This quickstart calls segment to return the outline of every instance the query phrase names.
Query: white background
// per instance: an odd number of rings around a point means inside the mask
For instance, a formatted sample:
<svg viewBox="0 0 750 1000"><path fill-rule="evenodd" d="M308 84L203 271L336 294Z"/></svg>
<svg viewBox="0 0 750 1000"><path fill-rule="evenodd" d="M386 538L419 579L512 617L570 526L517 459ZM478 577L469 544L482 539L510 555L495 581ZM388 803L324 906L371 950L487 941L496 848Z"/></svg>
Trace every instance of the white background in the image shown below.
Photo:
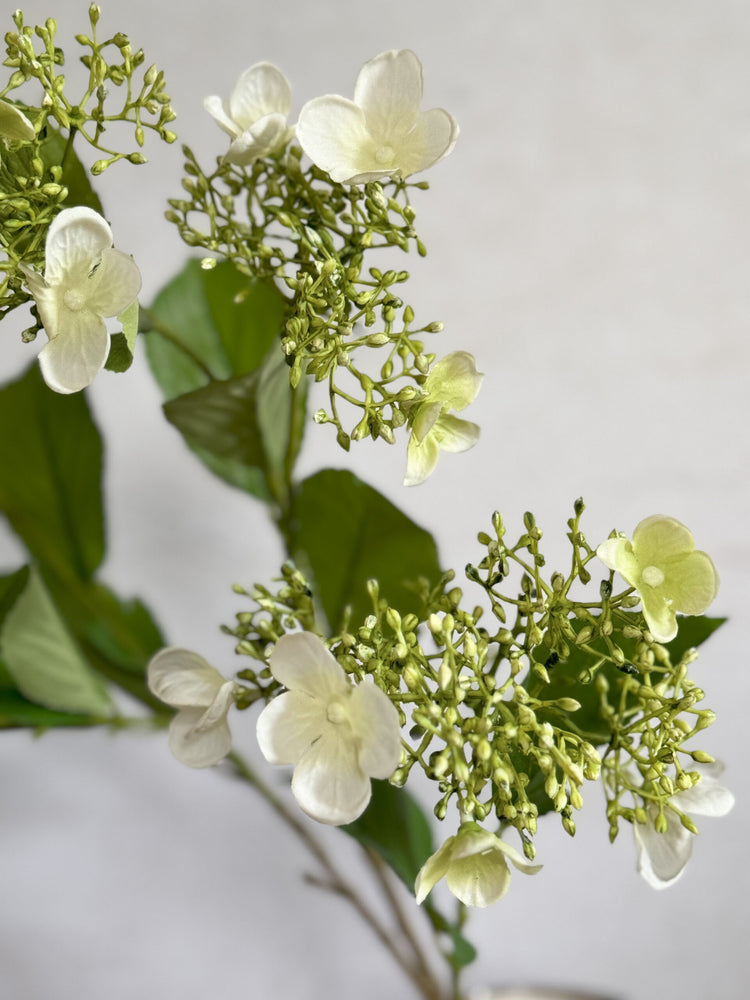
<svg viewBox="0 0 750 1000"><path fill-rule="evenodd" d="M551 564L566 557L565 524L575 497L586 497L586 532L593 543L654 513L668 513L687 523L718 564L723 584L714 611L732 618L694 667L719 720L701 743L723 759L739 804L726 820L704 820L687 875L672 889L656 894L638 878L628 829L610 847L599 788L591 787L572 842L553 817L541 824L536 846L545 870L533 879L518 874L501 904L472 916L469 931L481 948L469 982L541 981L597 988L623 1000L739 1000L746 995L748 788L747 771L748 442L750 130L750 6L740 0L533 0L257 2L135 0L104 6L102 31L125 30L164 69L179 118L174 127L208 167L226 139L201 107L207 93L227 94L241 71L261 59L276 62L293 82L295 116L304 100L328 92L350 95L360 64L383 49L411 47L425 68L425 107L445 106L463 130L454 154L430 173L431 191L415 196L418 230L431 252L425 262L414 260L408 298L420 319L445 321L436 351L471 350L487 380L469 416L483 426L482 442L466 456L444 456L434 477L417 489L403 490L404 444L355 447L347 460L327 428L310 428L299 472L347 464L437 534L444 565L459 568L479 554L475 537L498 507L512 526L531 508L544 530ZM274 997L291 1000L412 996L396 969L340 903L301 883L307 858L252 794L220 773L189 772L170 758L163 736L91 734L2 735L0 818L0 995L14 1000ZM281 554L262 508L208 476L160 415L160 400L141 352L128 376L100 376L90 396L108 447L109 554L104 577L124 594L140 594L155 609L171 642L196 648L228 673L234 666L231 643L217 631L240 608L229 585L270 579ZM180 196L181 150L150 142L148 167L116 165L98 186L119 248L134 254L143 271L145 303L182 264L187 251L162 216L167 196ZM66 49L87 25L85 2L33 0L25 6L30 23L55 14ZM21 318L3 330L3 369L14 375L39 348L18 343ZM336 831L322 833L356 875L355 853ZM252 720L242 715L235 725L238 744L252 753ZM7 569L18 565L12 538L2 544Z"/></svg>

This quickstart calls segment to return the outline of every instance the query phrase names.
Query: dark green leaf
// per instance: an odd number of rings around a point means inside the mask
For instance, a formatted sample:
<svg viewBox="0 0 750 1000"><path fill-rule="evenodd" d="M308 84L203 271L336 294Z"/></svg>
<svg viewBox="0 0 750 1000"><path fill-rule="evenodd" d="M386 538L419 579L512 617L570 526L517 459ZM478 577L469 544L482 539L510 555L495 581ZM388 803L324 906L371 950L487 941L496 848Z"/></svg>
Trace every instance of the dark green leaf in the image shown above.
<svg viewBox="0 0 750 1000"><path fill-rule="evenodd" d="M102 445L83 393L60 395L46 387L35 363L22 378L0 389L0 510L43 568L51 568L63 579L74 576L82 580L88 580L103 558L104 538L101 486Z"/></svg>
<svg viewBox="0 0 750 1000"><path fill-rule="evenodd" d="M463 935L459 921L453 922L448 921L435 907L428 899L423 905L427 912L434 927L441 932L449 937L453 946L453 951L446 953L446 957L454 968L459 969L471 964L477 958L477 950Z"/></svg>
<svg viewBox="0 0 750 1000"><path fill-rule="evenodd" d="M32 703L15 690L0 690L0 728L25 728L44 729L57 727L88 726L111 723L111 718L88 715L57 712Z"/></svg>
<svg viewBox="0 0 750 1000"><path fill-rule="evenodd" d="M672 663L677 663L688 649L699 646L707 640L726 620L725 618L715 618L704 616L678 616L678 635L667 645Z"/></svg>
<svg viewBox="0 0 750 1000"><path fill-rule="evenodd" d="M146 338L147 355L156 379L169 402L210 384L209 373L214 380L225 380L257 370L265 357L274 354L287 302L274 285L249 281L228 262L221 262L213 270L204 271L197 260L191 262L161 291L143 322L143 328L150 331ZM232 449L225 438L222 455L198 445L193 434L189 441L194 451L212 471L234 485L266 500L270 495L261 469L231 456ZM258 410L261 433L267 433L263 418L267 395L262 391L259 397ZM280 432L277 425L273 424L274 434L268 445L271 451ZM295 399L304 419L304 394ZM289 394L288 374L285 396Z"/></svg>
<svg viewBox="0 0 750 1000"><path fill-rule="evenodd" d="M108 370L117 373L122 373L128 370L132 366L133 356L123 333L116 333L111 336L110 345L110 350L104 367Z"/></svg>
<svg viewBox="0 0 750 1000"><path fill-rule="evenodd" d="M158 626L145 606L138 599L122 601L105 586L92 582L71 584L48 575L47 582L58 607L93 668L141 701L158 710L163 710L163 705L149 693L145 680L146 667L151 656L165 645Z"/></svg>
<svg viewBox="0 0 750 1000"><path fill-rule="evenodd" d="M430 826L421 808L413 797L404 789L395 788L386 781L372 781L372 798L365 812L354 822L341 828L361 844L377 852L412 891L419 870L432 852L432 840Z"/></svg>
<svg viewBox="0 0 750 1000"><path fill-rule="evenodd" d="M234 375L246 374L259 367L272 344L278 344L287 304L285 299L273 284L262 282L250 282L229 262L222 262L209 271L200 269L204 295L208 304L210 315L229 363L229 370Z"/></svg>
<svg viewBox="0 0 750 1000"><path fill-rule="evenodd" d="M27 575L26 586L17 595L12 607L6 608L0 634L0 655L7 672L12 678L19 692L29 701L54 711L106 717L111 711L111 703L103 683L89 667L73 639L37 571L31 570ZM6 595L15 588L12 577Z"/></svg>
<svg viewBox="0 0 750 1000"><path fill-rule="evenodd" d="M297 521L294 530L294 547L306 553L325 612L333 631L337 631L342 623L346 607L350 607L353 621L358 622L372 612L372 604L366 589L367 580L374 577L379 581L381 594L402 613L420 610L415 585L419 577L426 578L434 585L440 577L436 546L430 534L418 526L374 489L362 482L350 472L339 470L323 470L300 484L295 502Z"/></svg>
<svg viewBox="0 0 750 1000"><path fill-rule="evenodd" d="M122 332L114 334L111 338L110 349L105 366L108 370L118 373L126 372L132 365L139 321L139 304L136 298L117 318L122 325Z"/></svg>
<svg viewBox="0 0 750 1000"><path fill-rule="evenodd" d="M164 404L164 411L168 419L192 445L197 445L218 458L229 458L244 465L262 467L265 459L256 413L256 393L258 374L254 372L247 375L211 383Z"/></svg>
<svg viewBox="0 0 750 1000"><path fill-rule="evenodd" d="M276 482L275 495L285 488L287 464L291 470L300 450L305 425L307 382L302 380L296 390L292 390L289 381L289 369L283 356L274 343L260 368L256 399L256 414L265 456L265 465L267 480L272 485Z"/></svg>

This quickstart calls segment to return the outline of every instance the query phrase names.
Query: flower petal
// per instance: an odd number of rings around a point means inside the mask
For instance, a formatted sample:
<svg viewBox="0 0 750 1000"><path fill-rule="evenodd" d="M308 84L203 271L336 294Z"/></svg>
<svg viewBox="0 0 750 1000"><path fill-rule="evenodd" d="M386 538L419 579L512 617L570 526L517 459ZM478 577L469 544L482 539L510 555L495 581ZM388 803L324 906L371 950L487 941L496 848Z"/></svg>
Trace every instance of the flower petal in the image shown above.
<svg viewBox="0 0 750 1000"><path fill-rule="evenodd" d="M296 129L297 138L307 156L321 169L328 172L334 182L362 184L389 175L393 168L391 164L379 164L377 160L377 148L367 128L363 111L352 102L335 95L328 95L311 100L301 109Z"/></svg>
<svg viewBox="0 0 750 1000"><path fill-rule="evenodd" d="M400 725L398 711L385 693L372 682L366 681L354 687L349 704L349 712L352 729L359 741L358 764L363 773L371 778L386 779L393 773L399 763L401 752Z"/></svg>
<svg viewBox="0 0 750 1000"><path fill-rule="evenodd" d="M662 515L653 515L639 522L633 533L633 547L641 566L653 565L661 566L672 557L684 554L694 549L693 535L687 527L676 519Z"/></svg>
<svg viewBox="0 0 750 1000"><path fill-rule="evenodd" d="M418 406L412 427L412 432L417 441L421 443L434 426L439 418L443 408L443 402L439 398L434 401L427 400Z"/></svg>
<svg viewBox="0 0 750 1000"><path fill-rule="evenodd" d="M74 283L84 279L101 258L103 250L113 246L112 231L104 218L91 208L81 206L62 210L51 223L47 235L45 249L45 279L51 286L65 279L66 283Z"/></svg>
<svg viewBox="0 0 750 1000"><path fill-rule="evenodd" d="M438 462L440 448L433 434L428 434L422 442L417 441L416 437L411 434L407 450L407 467L403 485L408 486L418 485L427 479L434 470Z"/></svg>
<svg viewBox="0 0 750 1000"><path fill-rule="evenodd" d="M658 833L651 824L634 824L633 828L637 849L637 870L653 889L662 889L674 883L681 875L691 855L694 835L684 828L679 818L669 809L666 813L668 826L666 833Z"/></svg>
<svg viewBox="0 0 750 1000"><path fill-rule="evenodd" d="M102 251L101 262L84 286L86 295L86 307L103 317L117 316L133 303L140 291L142 282L140 271L132 257L114 248L107 248Z"/></svg>
<svg viewBox="0 0 750 1000"><path fill-rule="evenodd" d="M204 108L215 120L221 129L234 139L241 133L242 129L234 122L230 116L228 107L225 101L220 97L216 95L212 95L205 98L203 104Z"/></svg>
<svg viewBox="0 0 750 1000"><path fill-rule="evenodd" d="M229 117L243 130L264 117L273 113L279 113L286 119L291 107L291 87L285 75L274 65L268 62L261 62L244 71L237 81L229 100Z"/></svg>
<svg viewBox="0 0 750 1000"><path fill-rule="evenodd" d="M473 853L465 857L452 860L447 873L446 880L450 891L466 906L485 907L497 901L505 895L510 886L511 874L502 852L494 849L489 849L481 853Z"/></svg>
<svg viewBox="0 0 750 1000"><path fill-rule="evenodd" d="M313 698L319 698L325 705L333 696L349 692L350 684L342 668L319 637L309 632L302 632L283 636L277 641L269 658L269 665L272 673L276 680L290 690L297 690L303 692Z"/></svg>
<svg viewBox="0 0 750 1000"><path fill-rule="evenodd" d="M457 122L448 112L441 108L435 108L420 114L414 127L399 146L398 158L399 174L404 178L427 169L448 155L454 147L458 137L459 129Z"/></svg>
<svg viewBox="0 0 750 1000"><path fill-rule="evenodd" d="M597 557L610 569L618 572L630 586L636 586L639 576L639 569L638 562L634 553L632 543L626 538L620 536L608 539L599 545L596 551Z"/></svg>
<svg viewBox="0 0 750 1000"><path fill-rule="evenodd" d="M666 578L663 588L676 610L689 615L700 615L710 606L717 594L719 586L719 577L711 558L703 551L692 551L663 565Z"/></svg>
<svg viewBox="0 0 750 1000"><path fill-rule="evenodd" d="M453 850L456 840L456 836L450 836L445 842L425 863L419 871L415 884L415 895L417 904L421 904L436 883L447 874Z"/></svg>
<svg viewBox="0 0 750 1000"><path fill-rule="evenodd" d="M227 683L223 675L198 654L184 648L168 647L157 653L151 660L147 669L147 679L148 687L154 695L166 704L176 708L189 707L201 708L201 715L215 700Z"/></svg>
<svg viewBox="0 0 750 1000"><path fill-rule="evenodd" d="M213 701L204 712L197 727L197 731L203 732L219 724L227 715L229 710L234 704L235 683L227 679L218 691Z"/></svg>
<svg viewBox="0 0 750 1000"><path fill-rule="evenodd" d="M258 158L277 151L287 140L289 132L286 115L278 113L273 113L263 117L251 125L238 135L223 158L223 162L234 163L238 165L248 165Z"/></svg>
<svg viewBox="0 0 750 1000"><path fill-rule="evenodd" d="M34 126L24 113L14 105L4 100L0 100L0 136L13 141L29 141L34 139L35 135Z"/></svg>
<svg viewBox="0 0 750 1000"><path fill-rule="evenodd" d="M297 764L301 757L320 736L327 726L326 709L325 703L299 691L289 691L278 696L268 703L258 717L256 733L261 752L267 761L273 764Z"/></svg>
<svg viewBox="0 0 750 1000"><path fill-rule="evenodd" d="M523 854L507 843L497 838L496 848L502 852L512 863L518 870L528 874L537 874L544 866L540 864L535 864L527 860Z"/></svg>
<svg viewBox="0 0 750 1000"><path fill-rule="evenodd" d="M440 417L435 426L432 433L440 449L452 453L460 453L470 449L478 442L481 430L477 424L453 416L449 414L445 414Z"/></svg>
<svg viewBox="0 0 750 1000"><path fill-rule="evenodd" d="M302 757L295 769L291 786L292 792L303 811L317 821L332 825L341 825L353 822L365 809L371 797L371 782L362 772L357 763L356 745L349 735L344 733L341 726L330 726Z"/></svg>
<svg viewBox="0 0 750 1000"><path fill-rule="evenodd" d="M484 375L476 370L475 360L469 352L457 351L449 354L435 363L429 371L424 388L430 398L439 399L447 409L461 411L472 403L480 390Z"/></svg>
<svg viewBox="0 0 750 1000"><path fill-rule="evenodd" d="M643 615L650 631L657 642L662 643L670 642L677 635L678 629L675 611L666 598L664 587L653 589L646 586L640 592Z"/></svg>
<svg viewBox="0 0 750 1000"><path fill-rule="evenodd" d="M52 337L39 354L40 369L47 385L55 391L65 394L77 392L89 385L103 367L109 352L110 338L103 320L97 315L87 310L73 311L66 309L60 319L65 323L54 332L46 327L47 331Z"/></svg>
<svg viewBox="0 0 750 1000"><path fill-rule="evenodd" d="M232 743L231 733L225 717L208 728L199 728L204 714L201 708L185 708L177 713L170 724L169 735L169 746L172 753L181 763L194 768L201 768L215 765L230 752Z"/></svg>
<svg viewBox="0 0 750 1000"><path fill-rule="evenodd" d="M717 781L705 768L701 768L701 780L691 788L677 794L674 799L674 803L681 811L691 814L719 817L728 814L735 804L735 798L732 792Z"/></svg>
<svg viewBox="0 0 750 1000"><path fill-rule="evenodd" d="M402 138L412 129L419 111L423 90L423 76L421 62L412 50L391 50L382 53L364 64L355 83L354 103L363 109L369 131L378 138L389 139Z"/></svg>

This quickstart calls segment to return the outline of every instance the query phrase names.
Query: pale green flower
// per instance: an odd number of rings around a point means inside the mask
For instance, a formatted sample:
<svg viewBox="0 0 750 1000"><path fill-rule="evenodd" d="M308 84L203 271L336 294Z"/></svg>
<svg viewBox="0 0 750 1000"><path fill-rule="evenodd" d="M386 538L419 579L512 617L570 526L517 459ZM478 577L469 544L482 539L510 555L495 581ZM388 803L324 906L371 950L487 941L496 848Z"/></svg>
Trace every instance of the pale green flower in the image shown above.
<svg viewBox="0 0 750 1000"><path fill-rule="evenodd" d="M597 557L609 568L618 572L640 595L643 613L650 631L658 642L668 642L677 635L676 611L688 615L700 615L709 607L718 592L719 578L713 562L705 552L695 550L693 537L688 528L676 519L661 515L654 515L640 522L634 531L632 542L621 536L610 538L597 548Z"/></svg>
<svg viewBox="0 0 750 1000"><path fill-rule="evenodd" d="M415 408L411 428L411 435L407 452L407 467L404 486L412 486L423 482L433 471L437 463L440 451L461 452L468 450L477 443L480 433L478 425L452 416L451 411L465 409L477 396L484 376L476 370L474 358L467 352L459 351L450 354L436 363L429 372L423 387L425 396Z"/></svg>
<svg viewBox="0 0 750 1000"><path fill-rule="evenodd" d="M299 114L297 137L304 151L316 165L327 172L335 182L358 185L386 177L405 177L424 170L449 154L455 144L459 131L457 123L447 111L437 108L424 112L420 111L423 88L422 66L416 54L409 50L391 50L378 55L363 66L356 81L353 102L335 94L323 96L306 103Z"/></svg>
<svg viewBox="0 0 750 1000"><path fill-rule="evenodd" d="M663 889L674 883L682 874L691 856L695 834L684 827L677 812L670 808L665 809L666 828L665 832L658 832L653 825L659 811L654 804L647 808L648 823L644 824L634 823L633 828L637 851L637 870L652 888ZM717 763L713 765L698 765L696 769L700 775L700 780L690 788L676 793L670 799L670 804L682 813L717 817L726 815L734 806L734 794L717 781L723 770L723 765Z"/></svg>
<svg viewBox="0 0 750 1000"><path fill-rule="evenodd" d="M14 105L0 98L0 137L13 141L29 141L35 138L35 128L25 114Z"/></svg>
<svg viewBox="0 0 750 1000"><path fill-rule="evenodd" d="M110 349L110 336L103 318L120 315L136 300L141 287L140 271L131 257L114 248L111 228L101 215L88 207L74 207L60 212L48 227L45 249L45 271L43 276L31 266L20 264L49 341L38 355L41 371L48 386L57 392L69 394L88 386L105 364Z"/></svg>
<svg viewBox="0 0 750 1000"><path fill-rule="evenodd" d="M486 907L502 898L510 887L511 875L508 860L519 870L527 874L536 874L543 866L529 863L522 854L499 838L472 821L461 825L457 834L448 838L438 851L429 858L419 872L415 885L416 902L421 903L439 880L445 877L449 890L466 906Z"/></svg>
<svg viewBox="0 0 750 1000"><path fill-rule="evenodd" d="M223 158L224 162L246 165L261 157L277 152L286 144L293 133L293 129L288 126L287 120L291 105L291 88L284 74L272 63L262 62L252 66L240 76L227 102L218 96L207 97L204 101L205 108L232 140L228 151Z"/></svg>
<svg viewBox="0 0 750 1000"><path fill-rule="evenodd" d="M288 689L269 703L258 717L257 736L261 752L270 763L295 765L291 790L303 811L320 822L335 825L351 823L364 811L371 797L371 778L387 779L398 765L401 751L399 714L385 693L368 681L353 686L338 662L316 635L304 632L281 636L268 659L273 677Z"/></svg>
<svg viewBox="0 0 750 1000"><path fill-rule="evenodd" d="M147 683L152 693L167 705L178 709L170 725L169 744L171 751L180 762L190 767L201 768L215 765L231 751L232 737L227 721L228 711L234 703L235 683L225 678L200 655L186 649L164 648L152 658L147 668Z"/></svg>

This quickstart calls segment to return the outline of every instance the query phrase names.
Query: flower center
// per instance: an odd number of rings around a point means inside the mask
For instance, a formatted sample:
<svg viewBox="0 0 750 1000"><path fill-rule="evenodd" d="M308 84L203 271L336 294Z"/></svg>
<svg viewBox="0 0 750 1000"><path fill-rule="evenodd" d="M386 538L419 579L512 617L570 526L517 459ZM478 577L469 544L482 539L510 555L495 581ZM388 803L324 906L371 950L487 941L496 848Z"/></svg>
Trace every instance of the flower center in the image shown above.
<svg viewBox="0 0 750 1000"><path fill-rule="evenodd" d="M383 145L376 150L375 155L375 161L382 166L388 166L392 164L394 159L395 154L393 148L387 145Z"/></svg>
<svg viewBox="0 0 750 1000"><path fill-rule="evenodd" d="M327 721L335 725L340 725L348 721L348 713L345 707L340 701L334 700L329 703L326 710Z"/></svg>
<svg viewBox="0 0 750 1000"><path fill-rule="evenodd" d="M655 588L661 586L665 580L665 576L662 570L654 565L649 565L643 569L641 576L641 580L650 587Z"/></svg>
<svg viewBox="0 0 750 1000"><path fill-rule="evenodd" d="M85 299L82 293L76 289L70 289L65 292L63 296L63 300L66 307L72 311L77 312L81 310L85 303Z"/></svg>

